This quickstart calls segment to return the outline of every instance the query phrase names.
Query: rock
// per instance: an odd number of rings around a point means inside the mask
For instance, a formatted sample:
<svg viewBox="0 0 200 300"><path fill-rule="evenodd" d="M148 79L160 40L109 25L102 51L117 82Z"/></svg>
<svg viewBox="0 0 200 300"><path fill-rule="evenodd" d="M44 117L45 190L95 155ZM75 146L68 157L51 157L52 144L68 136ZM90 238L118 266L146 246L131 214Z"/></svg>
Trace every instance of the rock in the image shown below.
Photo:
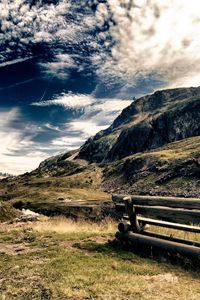
<svg viewBox="0 0 200 300"><path fill-rule="evenodd" d="M161 274L150 276L151 275L146 275L144 276L145 280L152 282L154 282L159 283L157 282L164 283L169 283L174 284L178 283L178 278L177 276L170 273L164 273L166 274Z"/></svg>

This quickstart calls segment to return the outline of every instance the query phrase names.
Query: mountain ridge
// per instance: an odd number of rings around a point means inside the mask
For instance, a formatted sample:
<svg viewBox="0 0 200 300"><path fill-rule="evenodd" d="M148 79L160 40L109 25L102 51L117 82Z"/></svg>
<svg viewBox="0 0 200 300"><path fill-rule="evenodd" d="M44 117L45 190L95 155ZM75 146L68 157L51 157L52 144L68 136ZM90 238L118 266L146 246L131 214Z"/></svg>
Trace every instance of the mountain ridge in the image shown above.
<svg viewBox="0 0 200 300"><path fill-rule="evenodd" d="M194 124L193 120L200 118L200 87L196 88L186 88L157 91L153 94L145 96L135 100L131 105L124 109L109 128L96 134L93 138L90 139L80 148L79 157L87 160L91 162L95 162L99 163L103 161L111 161L122 158L128 155L139 152L160 147L170 142L173 142L180 139L200 134L200 127L198 121ZM124 153L124 147L127 142L129 148ZM169 131L167 135L165 134L163 126ZM137 134L140 138L139 143L137 143ZM182 127L182 123L185 124L185 128ZM191 124L192 122L192 128L190 131ZM134 139L133 143L129 142ZM143 141L140 140L143 136Z"/></svg>

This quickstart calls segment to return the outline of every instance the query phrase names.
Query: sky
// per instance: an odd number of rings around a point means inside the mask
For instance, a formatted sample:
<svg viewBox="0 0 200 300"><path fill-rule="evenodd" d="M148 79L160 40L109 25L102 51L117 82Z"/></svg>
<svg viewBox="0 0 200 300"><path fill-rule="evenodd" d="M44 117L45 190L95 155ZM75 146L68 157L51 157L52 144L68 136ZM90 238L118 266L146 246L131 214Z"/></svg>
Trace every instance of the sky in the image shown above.
<svg viewBox="0 0 200 300"><path fill-rule="evenodd" d="M159 89L200 85L200 2L196 0L104 0L100 1L94 0L0 0L0 172L7 172L15 175L30 171L38 166L41 161L50 156L65 152L79 147L91 136L103 129L107 128L123 109L131 103L132 99Z"/></svg>

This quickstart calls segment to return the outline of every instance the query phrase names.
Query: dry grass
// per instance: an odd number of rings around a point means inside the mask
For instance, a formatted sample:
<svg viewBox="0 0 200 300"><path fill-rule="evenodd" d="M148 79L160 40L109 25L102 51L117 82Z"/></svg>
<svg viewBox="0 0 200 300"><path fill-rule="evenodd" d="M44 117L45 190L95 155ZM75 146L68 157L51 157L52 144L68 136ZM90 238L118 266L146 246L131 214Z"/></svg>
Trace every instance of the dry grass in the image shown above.
<svg viewBox="0 0 200 300"><path fill-rule="evenodd" d="M70 233L78 234L82 233L99 234L113 234L117 229L118 223L112 219L108 218L98 223L82 220L77 221L60 216L59 217L44 219L44 222L38 221L40 222L33 223L32 228L37 231L41 233L52 232L63 234L72 234ZM170 236L194 241L200 242L200 234L167 228L164 228L150 225L147 231L149 231Z"/></svg>
<svg viewBox="0 0 200 300"><path fill-rule="evenodd" d="M18 211L11 207L9 203L1 202L0 200L0 222L2 222L10 220L18 216L19 216L19 212Z"/></svg>
<svg viewBox="0 0 200 300"><path fill-rule="evenodd" d="M200 138L198 135L197 137L193 137L189 138L179 141L171 143L157 150L152 151L148 152L148 155L156 156L162 160L181 159L185 159L188 158L192 156L199 155L200 151Z"/></svg>
<svg viewBox="0 0 200 300"><path fill-rule="evenodd" d="M162 234L183 239L188 240L199 242L200 242L200 235L199 233L195 233L189 232L178 230L168 228L164 228L155 226L150 226L148 230L149 231L157 233L162 235Z"/></svg>
<svg viewBox="0 0 200 300"><path fill-rule="evenodd" d="M145 158L150 156L158 158L162 160L180 159L184 159L198 155L199 155L200 151L200 136L195 136L197 137L186 138L182 140L174 142L172 142L166 145L155 150L150 151L142 153L137 153L123 159L122 161L127 159L128 158L136 159L137 158Z"/></svg>
<svg viewBox="0 0 200 300"><path fill-rule="evenodd" d="M33 223L33 229L36 230L41 233L52 232L61 233L61 234L65 233L67 234L72 233L76 234L80 233L101 234L109 234L113 233L117 226L117 223L115 222L111 219L106 219L101 222L97 223L85 221L83 220L75 221L71 219L68 219L64 217L56 217L54 218L50 218L46 221L45 222L41 222Z"/></svg>

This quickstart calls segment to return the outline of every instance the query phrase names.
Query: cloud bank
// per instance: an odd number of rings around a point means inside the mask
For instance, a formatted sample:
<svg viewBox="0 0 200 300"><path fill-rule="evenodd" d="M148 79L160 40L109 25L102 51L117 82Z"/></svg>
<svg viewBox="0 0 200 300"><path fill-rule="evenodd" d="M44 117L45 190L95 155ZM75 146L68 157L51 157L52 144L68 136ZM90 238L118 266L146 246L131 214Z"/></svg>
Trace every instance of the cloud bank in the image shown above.
<svg viewBox="0 0 200 300"><path fill-rule="evenodd" d="M13 129L11 124L21 118L20 112L15 108L8 111L0 112L0 125L1 129L0 134L0 142L1 146L0 151L0 170L7 170L8 173L15 175L29 171L37 166L42 159L48 157L48 153L43 151L39 151L36 146L31 140L31 135L29 138L25 138L22 131L18 129Z"/></svg>
<svg viewBox="0 0 200 300"><path fill-rule="evenodd" d="M35 46L43 45L43 52L51 53L51 60L41 65L47 73L65 79L68 75L69 69L92 68L99 80L109 86L120 82L123 88L135 85L146 78L154 79L166 86L199 85L200 57L199 47L200 43L200 20L199 16L200 4L197 0L171 0L167 1L159 0L133 0L81 1L77 2L72 0L48 1L28 1L24 0L8 1L3 0L0 4L1 31L0 38L2 48L0 61L4 61L13 56L17 57L33 55Z"/></svg>
<svg viewBox="0 0 200 300"><path fill-rule="evenodd" d="M102 24L106 20L112 20L108 31L112 38L113 44L109 59L102 54L103 57L93 56L98 65L103 58L105 62L99 70L99 74L109 74L111 69L114 76L120 76L126 85L137 84L138 79L151 77L163 81L163 84L170 87L188 85L189 84L196 85L200 84L200 78L199 74L200 68L200 53L198 49L200 45L200 20L199 16L200 2L193 0L189 1L185 0L175 0L167 1L157 0L135 1L109 0L104 3L99 4L96 13L97 18Z"/></svg>

